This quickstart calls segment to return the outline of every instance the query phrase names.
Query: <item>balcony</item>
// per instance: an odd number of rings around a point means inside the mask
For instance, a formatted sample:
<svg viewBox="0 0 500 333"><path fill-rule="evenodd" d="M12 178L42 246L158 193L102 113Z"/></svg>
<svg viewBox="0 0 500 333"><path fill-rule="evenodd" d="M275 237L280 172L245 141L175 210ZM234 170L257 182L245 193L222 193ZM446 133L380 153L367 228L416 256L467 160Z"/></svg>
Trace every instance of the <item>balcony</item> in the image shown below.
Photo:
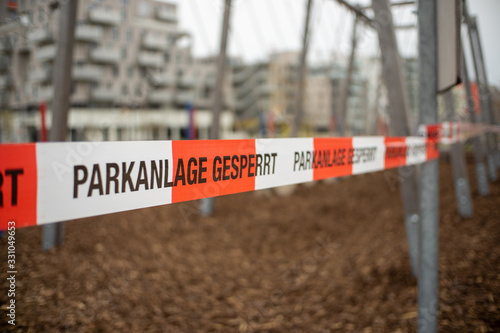
<svg viewBox="0 0 500 333"><path fill-rule="evenodd" d="M91 99L96 102L113 102L117 97L117 95L112 89L103 87L99 87L95 89L94 89L91 94Z"/></svg>
<svg viewBox="0 0 500 333"><path fill-rule="evenodd" d="M92 42L97 42L101 40L103 35L103 31L102 27L90 25L81 25L77 27L76 28L75 33L75 37L77 41Z"/></svg>
<svg viewBox="0 0 500 333"><path fill-rule="evenodd" d="M163 59L162 54L158 53L146 52L140 52L138 56L138 62L141 66L152 67L158 67L162 66L164 62Z"/></svg>
<svg viewBox="0 0 500 333"><path fill-rule="evenodd" d="M12 82L12 77L9 75L3 75L5 76L0 76L0 89L2 89L6 88L10 86Z"/></svg>
<svg viewBox="0 0 500 333"><path fill-rule="evenodd" d="M146 49L155 50L165 50L169 47L168 46L166 38L163 38L158 36L150 35L146 35L142 40L142 47Z"/></svg>
<svg viewBox="0 0 500 333"><path fill-rule="evenodd" d="M113 64L118 63L121 59L121 55L119 50L117 49L113 49L101 47L100 47L91 51L90 57L92 61L100 63L109 64Z"/></svg>
<svg viewBox="0 0 500 333"><path fill-rule="evenodd" d="M53 86L44 86L46 87L41 87L39 88L38 101L41 101L48 102L52 100L54 95L54 91Z"/></svg>
<svg viewBox="0 0 500 333"><path fill-rule="evenodd" d="M193 91L187 91L183 92L178 92L176 96L176 101L178 104L182 104L193 103L195 98L195 95Z"/></svg>
<svg viewBox="0 0 500 333"><path fill-rule="evenodd" d="M54 41L52 32L47 28L40 28L29 32L27 37L29 42L33 44L38 44L43 43L50 42Z"/></svg>
<svg viewBox="0 0 500 333"><path fill-rule="evenodd" d="M89 21L93 23L105 25L119 25L121 21L121 17L120 12L111 10L107 10L100 8L97 8L89 10Z"/></svg>
<svg viewBox="0 0 500 333"><path fill-rule="evenodd" d="M42 47L37 50L35 56L36 59L41 62L54 60L54 59L56 55L56 51L57 49L55 45L49 45Z"/></svg>
<svg viewBox="0 0 500 333"><path fill-rule="evenodd" d="M157 19L161 20L162 21L171 23L175 23L177 22L177 18L176 13L166 9L160 9L157 13Z"/></svg>
<svg viewBox="0 0 500 333"><path fill-rule="evenodd" d="M102 76L102 71L100 66L90 65L82 65L80 66L74 66L72 70L73 79L76 81L95 82L99 81Z"/></svg>
<svg viewBox="0 0 500 333"><path fill-rule="evenodd" d="M157 90L159 91L154 91L149 93L148 98L148 102L152 104L159 105L167 104L171 104L173 99L172 96L171 92L163 90Z"/></svg>
<svg viewBox="0 0 500 333"><path fill-rule="evenodd" d="M29 80L30 81L34 83L41 83L49 81L52 79L52 71L46 68L40 68L29 72L28 76Z"/></svg>
<svg viewBox="0 0 500 333"><path fill-rule="evenodd" d="M175 81L175 77L173 75L165 73L153 73L151 79L151 83L156 86L171 86L173 85Z"/></svg>

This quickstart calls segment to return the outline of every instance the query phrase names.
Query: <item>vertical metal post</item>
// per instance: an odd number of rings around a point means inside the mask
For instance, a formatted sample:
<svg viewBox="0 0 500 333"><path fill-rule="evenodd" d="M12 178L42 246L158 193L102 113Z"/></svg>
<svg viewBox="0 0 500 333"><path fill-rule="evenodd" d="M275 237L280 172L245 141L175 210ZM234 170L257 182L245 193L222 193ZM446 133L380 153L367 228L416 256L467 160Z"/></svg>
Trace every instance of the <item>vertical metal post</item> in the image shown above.
<svg viewBox="0 0 500 333"><path fill-rule="evenodd" d="M354 69L354 65L358 40L357 36L358 14L355 13L355 19L353 25L352 37L351 42L351 51L350 55L347 69L346 76L340 101L340 105L339 109L341 113L340 126L341 124L340 132L340 136L346 136L348 101L351 83L352 83L352 76Z"/></svg>
<svg viewBox="0 0 500 333"><path fill-rule="evenodd" d="M473 213L473 208L466 162L462 142L457 142L450 145L450 151L452 168L457 209L460 216L465 217L472 217ZM456 121L456 118L453 99L452 91L449 90L442 94L445 104L447 120L452 121Z"/></svg>
<svg viewBox="0 0 500 333"><path fill-rule="evenodd" d="M372 107L369 108L368 113L366 119L366 128L365 126L366 135L377 135L377 122L378 110L380 101L382 86L382 78L378 78L377 83L375 95L375 99Z"/></svg>
<svg viewBox="0 0 500 333"><path fill-rule="evenodd" d="M478 187L479 194L483 196L488 195L490 191L486 171L486 169L483 158L483 148L481 145L481 141L480 137L476 136L473 139L474 155L476 176ZM465 52L462 52L462 71L466 93L467 99L467 106L469 113L471 122L475 124L480 123L477 118L475 113L476 111L468 73L465 57ZM462 47L463 49L463 42Z"/></svg>
<svg viewBox="0 0 500 333"><path fill-rule="evenodd" d="M299 133L300 127L302 121L304 104L303 102L304 98L305 78L307 61L307 57L309 41L309 29L310 13L312 5L312 0L308 0L307 5L305 21L304 32L302 43L302 47L299 68L298 86L297 97L296 112L292 126L291 137L297 137Z"/></svg>
<svg viewBox="0 0 500 333"><path fill-rule="evenodd" d="M220 49L217 64L217 74L214 101L212 125L210 133L210 139L215 140L219 139L220 115L223 105L223 86L225 74L226 62L226 53L231 7L231 0L225 0L224 11L221 34ZM215 200L212 198L207 198L200 200L200 214L206 216L213 214Z"/></svg>
<svg viewBox="0 0 500 333"><path fill-rule="evenodd" d="M420 262L418 282L418 333L433 333L437 331L438 285L438 259L439 201L439 165L437 159L424 163L421 168L420 199L421 214L420 233ZM436 0L418 0L419 56L419 124L433 124L438 122L436 97L437 91L437 43Z"/></svg>
<svg viewBox="0 0 500 333"><path fill-rule="evenodd" d="M391 135L396 136L407 136L411 135L409 120L410 111L408 94L406 88L406 84L404 79L402 61L399 53L390 8L389 0L372 0L372 6L375 16L375 26L378 32L379 44L381 50L382 66L382 72L387 89L389 98L390 128ZM407 166L399 169L401 194L405 212L405 224L408 241L409 253L414 276L418 276L418 245L419 223L419 214L420 208L418 194L418 176L416 170L416 166Z"/></svg>
<svg viewBox="0 0 500 333"><path fill-rule="evenodd" d="M472 18L473 22L473 29L477 42L479 53L480 64L480 68L484 82L483 83L485 87L486 91L486 95L480 98L485 98L488 106L488 110L490 118L490 124L494 125L498 125L498 119L496 119L495 113L493 107L492 96L489 85L488 77L485 64L481 39L479 33L476 17ZM494 150L493 152L496 164L496 169L500 168L500 151L498 145L498 135L495 133L489 133L494 143Z"/></svg>
<svg viewBox="0 0 500 333"><path fill-rule="evenodd" d="M53 83L54 87L54 96L52 106L52 124L49 136L49 141L66 141L67 135L67 125L68 111L70 107L71 84L75 23L78 1L65 1L60 3L59 24L59 37L57 41L57 52L55 60ZM42 244L42 250L46 251L58 244L63 244L64 225L61 222L56 224L50 224L43 227Z"/></svg>
<svg viewBox="0 0 500 333"><path fill-rule="evenodd" d="M214 101L212 126L210 135L210 139L214 140L219 139L220 115L223 105L223 86L225 73L226 63L226 54L228 34L229 25L231 8L231 0L225 0L224 12L222 26L220 46L220 50L217 63L217 71L216 86L214 94Z"/></svg>
<svg viewBox="0 0 500 333"><path fill-rule="evenodd" d="M480 46L476 26L476 21L468 15L466 6L464 6L464 14L466 19L471 47L477 83L478 84L480 100L482 121L487 124L492 124L488 99L489 94L485 77L484 76L483 65L480 52ZM490 181L496 181L498 177L495 159L495 153L496 149L493 135L490 133L486 133L487 145L487 159Z"/></svg>

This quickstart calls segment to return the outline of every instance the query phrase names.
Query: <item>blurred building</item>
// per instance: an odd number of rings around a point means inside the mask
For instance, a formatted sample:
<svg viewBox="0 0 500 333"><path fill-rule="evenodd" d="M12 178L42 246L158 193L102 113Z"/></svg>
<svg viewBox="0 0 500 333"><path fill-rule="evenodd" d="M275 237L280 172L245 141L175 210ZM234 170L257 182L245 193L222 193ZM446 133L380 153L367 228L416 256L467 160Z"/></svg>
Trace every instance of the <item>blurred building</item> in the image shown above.
<svg viewBox="0 0 500 333"><path fill-rule="evenodd" d="M254 133L259 126L259 119L272 119L273 122L277 122L280 127L289 127L290 120L295 111L296 95L298 71L298 52L284 52L282 53L276 53L271 55L269 61L252 64L239 63L232 66L232 86L235 103L235 111L238 118L246 129Z"/></svg>
<svg viewBox="0 0 500 333"><path fill-rule="evenodd" d="M211 108L215 83L216 58L194 59L191 52L192 39L190 34L178 28L177 5L153 0L79 0L78 5L73 56L71 108L109 109L116 108L151 110L155 109L176 110L191 106L200 109ZM54 94L52 79L54 74L59 26L59 9L56 1L4 1L0 6L0 104L4 110L36 110L41 102L47 102L48 109ZM230 78L225 81L225 109L232 108L232 97Z"/></svg>

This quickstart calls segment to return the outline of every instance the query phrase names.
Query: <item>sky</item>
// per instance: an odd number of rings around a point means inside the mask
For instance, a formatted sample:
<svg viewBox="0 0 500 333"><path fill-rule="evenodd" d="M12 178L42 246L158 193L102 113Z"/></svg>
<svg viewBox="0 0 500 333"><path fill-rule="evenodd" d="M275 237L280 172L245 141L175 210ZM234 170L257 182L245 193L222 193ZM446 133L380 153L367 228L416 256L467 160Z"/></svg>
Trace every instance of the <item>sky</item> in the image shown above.
<svg viewBox="0 0 500 333"><path fill-rule="evenodd" d="M265 59L273 52L300 50L306 6L306 0L233 0L228 50L228 55L240 57L249 63ZM350 51L352 29L354 17L349 11L333 0L313 0L311 23L312 37L308 58L310 62L326 62L332 59L344 64ZM205 56L218 53L224 0L165 0L178 4L179 27L193 34L193 52L195 56ZM499 41L500 23L498 16L500 12L500 0L468 0L469 14L477 16L489 82L500 88L500 45ZM370 27L360 26L358 30L360 40L358 50L360 55L371 56L379 54L377 36ZM404 56L417 56L417 35L414 29L399 30L397 34L400 51ZM404 6L393 9L393 18L396 25L416 24L415 6ZM366 0L351 0L350 3L366 6L371 2ZM472 64L469 71L474 78ZM468 48L468 41L466 37L465 42Z"/></svg>

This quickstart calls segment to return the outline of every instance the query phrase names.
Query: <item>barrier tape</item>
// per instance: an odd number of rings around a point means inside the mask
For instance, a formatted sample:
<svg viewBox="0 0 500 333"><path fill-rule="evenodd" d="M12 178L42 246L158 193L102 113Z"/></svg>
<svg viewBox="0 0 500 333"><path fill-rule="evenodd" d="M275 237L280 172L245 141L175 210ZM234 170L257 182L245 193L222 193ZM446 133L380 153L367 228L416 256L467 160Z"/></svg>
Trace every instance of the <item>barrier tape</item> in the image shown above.
<svg viewBox="0 0 500 333"><path fill-rule="evenodd" d="M401 166L418 164L439 157L436 140L419 137L353 137L349 138L314 138L176 141L92 142L77 142L12 144L0 145L0 230L6 229L8 221L15 220L18 227L38 225L192 200L313 181L328 178L372 172Z"/></svg>
<svg viewBox="0 0 500 333"><path fill-rule="evenodd" d="M500 126L492 125L457 122L444 122L437 124L421 125L419 128L419 135L437 140L441 143L446 144L452 144L458 142L463 142L469 139L483 134L489 132L500 133Z"/></svg>

